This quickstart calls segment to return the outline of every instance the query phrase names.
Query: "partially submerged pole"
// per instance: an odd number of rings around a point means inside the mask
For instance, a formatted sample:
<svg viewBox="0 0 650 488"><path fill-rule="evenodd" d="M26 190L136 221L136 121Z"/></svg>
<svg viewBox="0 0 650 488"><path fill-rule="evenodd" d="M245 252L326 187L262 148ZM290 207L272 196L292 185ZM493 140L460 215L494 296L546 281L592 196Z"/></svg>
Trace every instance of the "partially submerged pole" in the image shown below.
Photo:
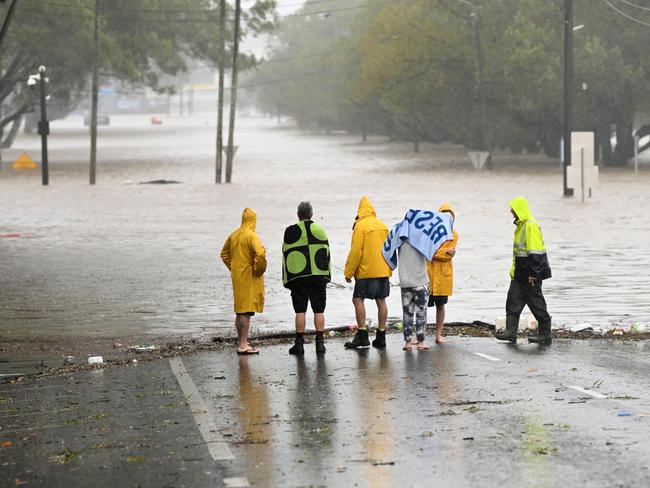
<svg viewBox="0 0 650 488"><path fill-rule="evenodd" d="M219 56L218 95L218 110L216 150L215 175L215 183L222 183L223 154L223 120L224 98L224 85L225 63L225 35L226 13L226 5L225 0L220 0L219 5Z"/></svg>
<svg viewBox="0 0 650 488"><path fill-rule="evenodd" d="M237 98L238 68L237 62L238 57L240 30L241 4L241 0L236 0L235 7L235 18L234 31L233 54L232 70L231 93L229 131L228 144L227 149L226 172L226 183L231 183L234 152L234 134Z"/></svg>

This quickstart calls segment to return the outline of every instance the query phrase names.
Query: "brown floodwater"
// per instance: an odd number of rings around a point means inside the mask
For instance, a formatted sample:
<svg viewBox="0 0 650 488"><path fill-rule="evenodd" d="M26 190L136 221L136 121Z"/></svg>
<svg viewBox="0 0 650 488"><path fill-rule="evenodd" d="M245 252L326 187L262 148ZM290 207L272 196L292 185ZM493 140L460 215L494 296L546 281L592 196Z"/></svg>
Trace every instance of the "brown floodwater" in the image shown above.
<svg viewBox="0 0 650 488"><path fill-rule="evenodd" d="M648 283L650 228L650 172L643 170L637 178L631 170L604 170L594 196L583 204L579 198L562 198L562 177L558 165L534 161L541 158L498 155L494 172L474 172L461 148L424 145L417 155L405 144L389 144L379 137L364 144L356 136L307 134L262 118L241 118L236 139L239 146L232 185L214 185L214 124L207 118L165 119L162 126L150 126L148 116L113 117L112 126L100 130L98 185L87 185L88 135L79 117L53 123L51 142L51 186L42 188L38 172L16 173L7 164L23 152L39 158L39 138L21 135L14 148L4 153L0 181L0 235L21 237L0 237L0 332L3 336L169 334L194 334L230 330L233 317L229 274L218 258L222 242L239 225L242 208L249 206L258 212L258 231L268 251L265 312L253 319L254 328L265 331L288 330L294 326L290 296L281 283L281 243L284 228L294 222L296 205L302 200L312 201L316 219L328 232L332 250L333 284L328 291L327 320L330 327L353 323L352 291L342 274L360 196L369 195L383 221L392 226L410 207L435 208L447 201L456 209L460 240L455 262L455 289L448 306L447 321L493 320L504 313L513 229L507 202L516 195L526 195L543 231L554 277L543 285L551 314L557 324L650 322L650 296ZM392 287L388 314L401 316L399 288ZM140 185L136 182L165 178L183 182L175 185Z"/></svg>

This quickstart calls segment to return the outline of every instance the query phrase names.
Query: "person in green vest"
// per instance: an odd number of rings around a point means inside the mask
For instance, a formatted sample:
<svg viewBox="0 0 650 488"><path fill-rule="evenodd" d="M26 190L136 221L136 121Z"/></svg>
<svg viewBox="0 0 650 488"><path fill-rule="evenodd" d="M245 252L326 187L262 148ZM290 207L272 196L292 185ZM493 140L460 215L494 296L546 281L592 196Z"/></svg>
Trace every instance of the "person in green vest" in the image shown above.
<svg viewBox="0 0 650 488"><path fill-rule="evenodd" d="M285 229L283 243L283 285L290 290L295 315L295 326L296 332L295 343L288 352L293 355L304 355L304 334L306 323L306 313L309 302L314 314L314 323L316 331L316 354L323 354L327 351L324 342L326 294L326 285L331 279L329 243L325 230L311 220L313 216L313 208L309 202L304 201L299 204L297 211L299 222L290 226Z"/></svg>

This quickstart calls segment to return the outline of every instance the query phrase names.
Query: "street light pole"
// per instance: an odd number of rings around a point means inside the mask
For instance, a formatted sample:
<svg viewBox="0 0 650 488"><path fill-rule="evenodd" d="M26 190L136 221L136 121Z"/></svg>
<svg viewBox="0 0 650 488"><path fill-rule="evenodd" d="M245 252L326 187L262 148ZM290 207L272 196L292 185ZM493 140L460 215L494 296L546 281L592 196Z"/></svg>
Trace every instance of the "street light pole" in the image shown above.
<svg viewBox="0 0 650 488"><path fill-rule="evenodd" d="M47 103L46 84L48 80L45 76L46 69L44 65L39 68L40 98L41 120L39 121L38 130L39 135L41 135L42 151L42 185L46 186L49 185L49 173L48 150L47 137L49 134L49 123L47 119Z"/></svg>
<svg viewBox="0 0 650 488"><path fill-rule="evenodd" d="M564 0L564 12L565 16L564 25L564 133L563 156L563 195L566 197L573 195L573 190L568 188L567 181L567 169L571 162L571 135L573 123L573 0Z"/></svg>

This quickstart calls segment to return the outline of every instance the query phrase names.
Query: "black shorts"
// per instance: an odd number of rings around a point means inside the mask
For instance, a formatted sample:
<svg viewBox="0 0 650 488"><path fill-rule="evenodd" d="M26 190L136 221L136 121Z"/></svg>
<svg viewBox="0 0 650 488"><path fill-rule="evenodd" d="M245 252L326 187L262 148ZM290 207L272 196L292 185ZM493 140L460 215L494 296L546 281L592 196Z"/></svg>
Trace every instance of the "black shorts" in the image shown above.
<svg viewBox="0 0 650 488"><path fill-rule="evenodd" d="M255 315L255 312L245 312L243 313L236 313L237 316L246 316L251 317Z"/></svg>
<svg viewBox="0 0 650 488"><path fill-rule="evenodd" d="M439 307L448 303L448 296L436 296L430 295L429 298L428 303L428 307L432 307L434 306Z"/></svg>
<svg viewBox="0 0 650 488"><path fill-rule="evenodd" d="M380 299L384 299L389 296L390 290L390 285L388 277L382 278L355 279L355 283L353 295L353 298L371 299L373 300Z"/></svg>
<svg viewBox="0 0 650 488"><path fill-rule="evenodd" d="M326 305L326 282L324 277L305 277L292 280L289 284L293 306L295 313L306 313L308 304L310 302L313 313L324 313Z"/></svg>

